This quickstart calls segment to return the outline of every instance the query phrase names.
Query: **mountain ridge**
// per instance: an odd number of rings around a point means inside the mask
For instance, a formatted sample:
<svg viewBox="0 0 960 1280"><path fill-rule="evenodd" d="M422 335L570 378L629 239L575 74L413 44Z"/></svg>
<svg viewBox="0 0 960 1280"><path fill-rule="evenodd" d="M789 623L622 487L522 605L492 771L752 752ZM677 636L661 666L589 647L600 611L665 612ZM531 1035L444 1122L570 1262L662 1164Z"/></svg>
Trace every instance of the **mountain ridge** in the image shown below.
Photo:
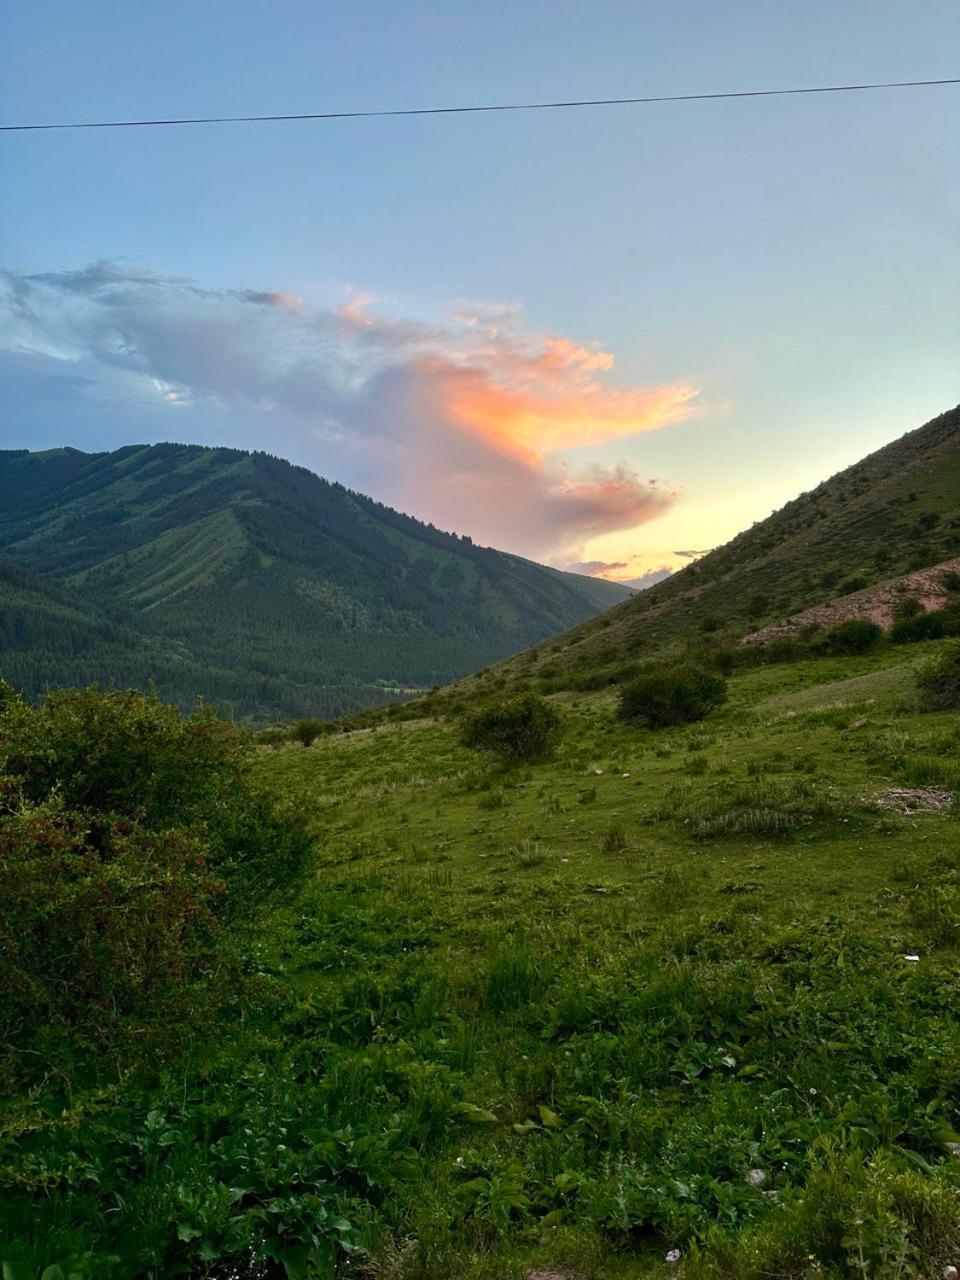
<svg viewBox="0 0 960 1280"><path fill-rule="evenodd" d="M949 560L960 550L960 409L957 405L847 467L678 572L597 617L467 679L464 689L486 680L502 686L532 680L549 690L615 684L645 659L662 658L714 637L735 639L841 597Z"/></svg>
<svg viewBox="0 0 960 1280"><path fill-rule="evenodd" d="M128 679L143 667L138 684L153 676L164 695L183 703L196 693L234 703L240 715L337 714L383 701L386 689L421 687L454 679L590 616L629 589L556 570L443 531L267 453L169 443L87 454L75 449L0 451L0 557L32 576L33 588L66 592L77 610L136 636L123 662L88 645L86 663L30 661L23 643L16 663L0 652L0 673L11 672L30 693L52 679L75 684L81 675ZM7 584L4 603L9 628L17 605ZM231 696L229 671L242 674ZM310 687L327 691L311 699Z"/></svg>

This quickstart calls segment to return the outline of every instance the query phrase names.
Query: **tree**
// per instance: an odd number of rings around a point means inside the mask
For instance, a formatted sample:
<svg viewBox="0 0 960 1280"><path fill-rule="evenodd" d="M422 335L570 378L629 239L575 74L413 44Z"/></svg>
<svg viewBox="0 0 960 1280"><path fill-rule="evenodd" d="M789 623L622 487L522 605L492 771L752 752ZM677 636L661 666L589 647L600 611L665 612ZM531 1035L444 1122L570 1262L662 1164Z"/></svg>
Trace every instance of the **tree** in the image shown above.
<svg viewBox="0 0 960 1280"><path fill-rule="evenodd" d="M291 733L293 739L300 742L303 747L310 747L317 737L329 732L329 726L326 722L313 720L301 720L293 726Z"/></svg>

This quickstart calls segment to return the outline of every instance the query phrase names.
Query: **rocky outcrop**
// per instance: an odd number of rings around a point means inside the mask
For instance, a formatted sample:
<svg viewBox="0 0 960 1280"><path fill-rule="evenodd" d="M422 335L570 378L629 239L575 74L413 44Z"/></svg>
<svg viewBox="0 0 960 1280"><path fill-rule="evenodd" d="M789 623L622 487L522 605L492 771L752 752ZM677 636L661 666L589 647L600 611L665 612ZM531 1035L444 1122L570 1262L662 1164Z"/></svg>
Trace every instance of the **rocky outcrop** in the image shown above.
<svg viewBox="0 0 960 1280"><path fill-rule="evenodd" d="M793 638L812 626L828 629L842 622L857 618L869 619L887 630L892 625L895 609L904 599L915 598L926 612L941 608L952 598L944 583L946 575L960 572L960 556L847 595L790 616L746 636L742 644L764 644L780 638Z"/></svg>

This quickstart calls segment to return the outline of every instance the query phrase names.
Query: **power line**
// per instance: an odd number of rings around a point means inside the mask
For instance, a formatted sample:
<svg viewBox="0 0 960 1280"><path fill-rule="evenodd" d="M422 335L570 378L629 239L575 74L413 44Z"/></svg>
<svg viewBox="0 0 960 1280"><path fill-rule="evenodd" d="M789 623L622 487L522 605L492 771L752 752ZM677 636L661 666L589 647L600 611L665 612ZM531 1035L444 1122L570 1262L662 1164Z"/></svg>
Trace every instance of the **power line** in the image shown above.
<svg viewBox="0 0 960 1280"><path fill-rule="evenodd" d="M551 110L664 103L821 94L829 94L953 85L960 84L959 78L889 82L878 82L790 88L579 100L352 111L338 111L310 113L100 121L0 125L0 132L126 128L246 123L333 120Z"/></svg>

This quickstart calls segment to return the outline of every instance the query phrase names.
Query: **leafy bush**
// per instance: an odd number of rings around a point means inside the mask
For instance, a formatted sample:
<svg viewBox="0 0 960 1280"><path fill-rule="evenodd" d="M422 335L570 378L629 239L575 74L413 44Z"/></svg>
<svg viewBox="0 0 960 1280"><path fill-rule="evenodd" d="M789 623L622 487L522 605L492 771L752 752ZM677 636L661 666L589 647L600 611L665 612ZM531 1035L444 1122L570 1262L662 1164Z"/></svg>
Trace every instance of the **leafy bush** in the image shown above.
<svg viewBox="0 0 960 1280"><path fill-rule="evenodd" d="M240 772L248 743L244 734L206 709L185 719L176 708L134 691L118 692L63 689L49 693L38 707L31 706L8 690L0 705L0 773L15 778L25 801L40 805L55 793L66 810L98 811L140 820L151 828L186 824L205 819L218 798L225 800Z"/></svg>
<svg viewBox="0 0 960 1280"><path fill-rule="evenodd" d="M333 725L329 722L310 720L301 720L294 725L290 735L292 740L298 742L305 747L309 747L319 737L331 732Z"/></svg>
<svg viewBox="0 0 960 1280"><path fill-rule="evenodd" d="M894 643L910 643L941 638L945 632L944 620L939 611L922 612L911 617L900 620L891 628L890 637Z"/></svg>
<svg viewBox="0 0 960 1280"><path fill-rule="evenodd" d="M38 808L17 802L0 821L0 1023L3 1040L23 1046L35 1029L47 1032L67 1024L96 1042L111 1034L128 1014L167 1021L192 1009L192 987L216 959L217 908L226 886L208 867L208 848L198 834L189 830L151 831L138 823L109 815L94 820L54 804Z"/></svg>
<svg viewBox="0 0 960 1280"><path fill-rule="evenodd" d="M952 644L939 655L921 668L916 674L916 684L924 709L936 711L947 710L960 706L960 644Z"/></svg>
<svg viewBox="0 0 960 1280"><path fill-rule="evenodd" d="M618 712L619 718L632 722L640 722L650 728L658 728L700 721L712 710L727 699L726 681L721 677L696 667L689 666L649 673L622 688Z"/></svg>
<svg viewBox="0 0 960 1280"><path fill-rule="evenodd" d="M882 635L881 627L867 618L856 618L839 623L826 633L823 643L830 652L840 654L856 654L866 652L877 644Z"/></svg>
<svg viewBox="0 0 960 1280"><path fill-rule="evenodd" d="M223 959L219 940L223 917L237 914L292 877L308 849L308 838L299 821L279 816L268 799L252 787L246 773L246 735L206 711L184 718L173 708L135 692L57 691L34 708L4 688L0 693L0 1013L0 1039L22 1046L32 1035L72 1028L88 1043L114 1038L129 1018L137 1019L139 1035L148 1039L182 1013L194 987L205 988Z"/></svg>
<svg viewBox="0 0 960 1280"><path fill-rule="evenodd" d="M487 706L466 717L462 723L461 742L470 748L490 751L504 759L540 758L550 755L560 740L563 722L557 711L540 697L534 694L526 694Z"/></svg>
<svg viewBox="0 0 960 1280"><path fill-rule="evenodd" d="M921 615L924 611L919 599L913 596L904 596L898 602L893 611L893 619L895 623L903 622Z"/></svg>

